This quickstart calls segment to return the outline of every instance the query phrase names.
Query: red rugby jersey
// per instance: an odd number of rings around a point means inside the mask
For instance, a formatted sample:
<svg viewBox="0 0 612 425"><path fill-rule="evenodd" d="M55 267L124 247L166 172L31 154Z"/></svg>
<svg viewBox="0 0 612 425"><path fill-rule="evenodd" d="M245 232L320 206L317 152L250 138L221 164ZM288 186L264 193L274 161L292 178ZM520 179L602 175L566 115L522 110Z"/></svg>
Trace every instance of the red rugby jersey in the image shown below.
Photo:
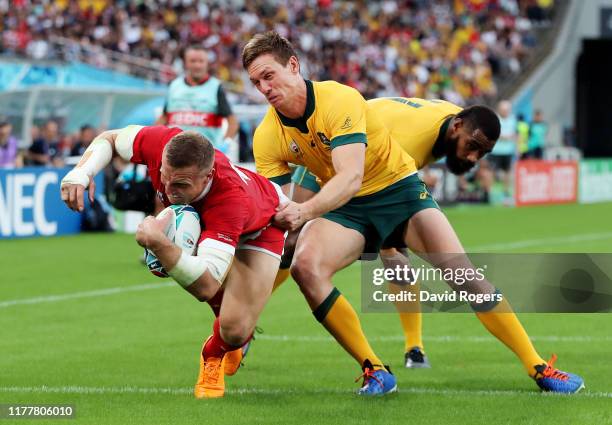
<svg viewBox="0 0 612 425"><path fill-rule="evenodd" d="M242 236L256 233L269 225L279 203L279 196L276 189L268 179L256 173L232 164L222 152L215 150L215 160L212 181L192 205L200 215L202 231L198 244L208 238L232 246L232 254ZM166 206L170 205L161 181L161 163L163 149L171 138L182 131L181 129L162 126L142 127L134 137L132 162L147 165L153 186Z"/></svg>

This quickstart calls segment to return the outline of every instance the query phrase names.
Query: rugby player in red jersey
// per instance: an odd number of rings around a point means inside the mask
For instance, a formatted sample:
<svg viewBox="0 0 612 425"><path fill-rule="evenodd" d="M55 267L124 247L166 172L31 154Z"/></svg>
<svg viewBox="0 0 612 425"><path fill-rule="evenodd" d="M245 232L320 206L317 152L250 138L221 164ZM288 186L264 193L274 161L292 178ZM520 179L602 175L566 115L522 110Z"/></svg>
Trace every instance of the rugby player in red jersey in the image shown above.
<svg viewBox="0 0 612 425"><path fill-rule="evenodd" d="M189 204L200 214L202 230L196 255L188 256L162 233L166 222L148 216L139 226L136 236L137 242L154 253L170 276L200 301L208 301L217 316L213 326L213 334L205 341L200 358L200 373L194 391L197 398L221 397L224 393L224 375L234 373L240 362L227 366L228 353L237 353L244 344L250 340L257 320L270 295L284 245L285 231L271 225L271 221L280 202L286 201L279 187L260 175L234 165L203 136L194 132L161 126L148 127L130 126L123 129L107 131L101 134L94 140L77 165L61 182L61 198L73 211L82 211L84 206L84 190L89 189L89 199L93 199L95 187L92 178L109 163L115 154L134 163L147 164L153 185L164 205Z"/></svg>

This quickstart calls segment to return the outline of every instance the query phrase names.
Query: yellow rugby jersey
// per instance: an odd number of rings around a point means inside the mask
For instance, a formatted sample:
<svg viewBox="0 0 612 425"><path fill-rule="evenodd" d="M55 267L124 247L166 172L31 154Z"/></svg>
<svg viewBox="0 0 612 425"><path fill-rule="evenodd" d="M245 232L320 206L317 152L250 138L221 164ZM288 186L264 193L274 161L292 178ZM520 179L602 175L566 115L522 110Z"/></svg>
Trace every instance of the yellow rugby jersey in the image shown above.
<svg viewBox="0 0 612 425"><path fill-rule="evenodd" d="M442 141L449 124L451 118L463 109L447 101L439 100L426 100L418 98L397 98L382 98L372 99L367 102L380 116L384 124L388 128L393 139L397 141L400 145L414 160L418 169L423 167L435 161L446 154L441 145L439 153L436 157L432 152L437 141Z"/></svg>
<svg viewBox="0 0 612 425"><path fill-rule="evenodd" d="M362 186L356 196L362 196L378 192L406 176L416 171L414 160L393 140L378 114L355 89L333 81L317 82L306 80L307 94L307 103L304 116L298 119L291 119L283 116L271 106L263 120L255 131L253 149L257 172L279 184L290 183L290 172L289 163L304 165L325 184L336 174L333 166L331 152L333 148L350 143L367 143Z"/></svg>

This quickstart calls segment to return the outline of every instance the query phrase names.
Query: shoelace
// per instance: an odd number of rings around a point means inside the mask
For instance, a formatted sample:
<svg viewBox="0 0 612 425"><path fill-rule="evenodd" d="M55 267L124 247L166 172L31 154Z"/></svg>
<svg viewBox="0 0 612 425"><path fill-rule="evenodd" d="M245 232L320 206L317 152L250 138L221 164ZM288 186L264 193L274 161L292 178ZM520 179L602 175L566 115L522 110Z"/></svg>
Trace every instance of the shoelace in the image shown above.
<svg viewBox="0 0 612 425"><path fill-rule="evenodd" d="M548 378L557 379L565 381L569 379L569 376L565 373L559 370L554 368L554 364L557 359L557 355L553 354L548 362L547 361L546 367L542 373L542 378Z"/></svg>
<svg viewBox="0 0 612 425"><path fill-rule="evenodd" d="M220 370L220 367L222 363L221 361L206 361L205 364L205 373L210 383L215 384L218 382Z"/></svg>
<svg viewBox="0 0 612 425"><path fill-rule="evenodd" d="M375 370L369 368L365 368L363 373L356 378L354 382L358 382L362 377L364 379L361 387L365 386L366 382L371 379L372 379L378 383L381 387L383 387L383 383L374 375Z"/></svg>

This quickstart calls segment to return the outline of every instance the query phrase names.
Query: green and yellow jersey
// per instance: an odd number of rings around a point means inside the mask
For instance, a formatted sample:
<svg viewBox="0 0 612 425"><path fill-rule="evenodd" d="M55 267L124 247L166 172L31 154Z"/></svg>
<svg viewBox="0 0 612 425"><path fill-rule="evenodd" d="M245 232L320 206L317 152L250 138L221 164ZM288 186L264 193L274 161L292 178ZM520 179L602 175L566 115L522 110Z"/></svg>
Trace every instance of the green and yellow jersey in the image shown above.
<svg viewBox="0 0 612 425"><path fill-rule="evenodd" d="M355 89L333 81L315 82L306 80L307 102L304 116L298 119L286 118L271 106L255 132L253 146L255 160L258 173L280 184L289 183L291 178L290 163L306 166L324 184L335 175L331 153L333 148L352 143L367 143L362 187L355 196L363 196L378 192L407 176L416 172L415 162L393 139L383 122L380 115Z"/></svg>
<svg viewBox="0 0 612 425"><path fill-rule="evenodd" d="M389 131L392 138L398 142L402 148L406 152L413 158L418 170L437 160L446 153L442 146L437 157L434 156L434 145L442 143L451 118L463 109L447 101L439 100L426 100L418 98L396 98L380 98L369 100L368 105L376 111Z"/></svg>

